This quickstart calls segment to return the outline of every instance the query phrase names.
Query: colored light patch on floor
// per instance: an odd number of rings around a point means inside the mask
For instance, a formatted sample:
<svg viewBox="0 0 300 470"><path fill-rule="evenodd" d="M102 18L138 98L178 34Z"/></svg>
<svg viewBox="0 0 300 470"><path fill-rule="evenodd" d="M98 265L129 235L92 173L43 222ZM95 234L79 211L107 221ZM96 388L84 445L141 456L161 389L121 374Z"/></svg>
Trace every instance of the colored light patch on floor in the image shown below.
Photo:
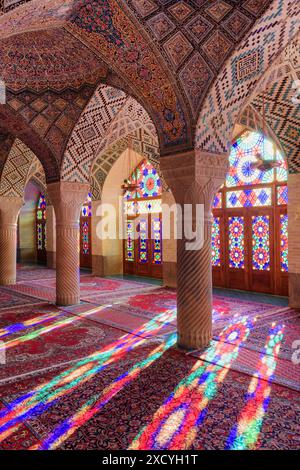
<svg viewBox="0 0 300 470"><path fill-rule="evenodd" d="M246 397L246 403L240 414L237 424L233 427L228 440L226 448L232 450L237 450L254 449L256 445L262 426L264 417L267 411L269 405L271 392L271 385L275 371L280 348L283 337L284 325L274 323L272 326L259 362L257 365L257 373L251 378L250 383Z"/></svg>
<svg viewBox="0 0 300 470"><path fill-rule="evenodd" d="M143 429L130 446L134 450L160 449L177 450L190 448L199 427L203 422L208 411L208 405L210 401L217 393L219 384L223 382L228 372L231 362L238 354L240 346L246 341L255 322L245 317L243 319L225 328L221 335L221 340L215 343L204 353L202 361L198 361L192 369L189 375L180 383L155 415L149 425ZM236 345L227 344L227 339L234 336L236 340Z"/></svg>
<svg viewBox="0 0 300 470"><path fill-rule="evenodd" d="M102 393L95 395L87 402L86 402L76 414L62 423L44 443L40 446L35 446L31 449L40 449L45 450L54 449L58 447L96 414L100 412L103 407L121 390L133 380L137 378L141 371L145 370L152 365L154 361L161 357L170 347L174 346L177 340L177 334L171 334L168 339L150 353L147 358L135 364L131 369L120 376L110 385L105 388Z"/></svg>
<svg viewBox="0 0 300 470"><path fill-rule="evenodd" d="M60 374L48 383L44 384L36 389L19 398L9 405L9 412L0 413L0 441L4 440L21 425L20 424L33 415L37 415L44 412L56 401L66 394L71 392L74 388L87 381L122 357L131 350L142 344L149 338L156 335L168 322L175 315L171 312L162 314L131 334L126 335L122 337L115 343L110 345L80 361L69 369Z"/></svg>

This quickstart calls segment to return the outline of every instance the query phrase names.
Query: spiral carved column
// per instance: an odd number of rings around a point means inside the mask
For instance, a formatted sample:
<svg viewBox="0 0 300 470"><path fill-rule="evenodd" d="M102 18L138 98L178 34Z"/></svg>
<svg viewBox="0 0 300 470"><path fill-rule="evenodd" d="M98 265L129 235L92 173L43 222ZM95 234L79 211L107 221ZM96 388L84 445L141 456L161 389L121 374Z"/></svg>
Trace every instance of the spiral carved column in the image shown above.
<svg viewBox="0 0 300 470"><path fill-rule="evenodd" d="M209 153L200 151L192 151L187 153L161 159L161 169L173 193L177 204L181 207L182 213L182 238L177 240L177 309L178 345L188 350L202 348L208 345L212 336L212 280L211 253L212 205L214 196L225 179L228 162L228 155L213 155ZM194 243L192 249L184 229L188 223L195 231L198 223L203 224L201 243ZM202 220L196 220L196 205L203 205ZM187 203L192 209L192 213L185 212Z"/></svg>
<svg viewBox="0 0 300 470"><path fill-rule="evenodd" d="M17 222L19 213L21 208L24 203L22 198L16 197L0 197L0 285L11 285L16 283L16 269L17 247Z"/></svg>
<svg viewBox="0 0 300 470"><path fill-rule="evenodd" d="M48 192L55 210L56 220L56 303L61 306L74 305L80 303L80 283L79 222L81 206L86 199L90 185L70 182L61 182L48 185Z"/></svg>

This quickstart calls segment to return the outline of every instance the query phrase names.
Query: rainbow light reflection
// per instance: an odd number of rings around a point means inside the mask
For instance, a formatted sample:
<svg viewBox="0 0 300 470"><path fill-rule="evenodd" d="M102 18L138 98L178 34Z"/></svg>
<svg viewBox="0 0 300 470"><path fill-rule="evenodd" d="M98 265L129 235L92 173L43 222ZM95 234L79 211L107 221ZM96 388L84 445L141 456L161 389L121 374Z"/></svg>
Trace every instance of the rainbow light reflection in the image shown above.
<svg viewBox="0 0 300 470"><path fill-rule="evenodd" d="M150 424L142 429L129 448L136 450L159 449L180 450L189 448L196 436L199 427L203 422L207 413L207 407L211 399L216 395L219 384L223 382L229 370L230 363L238 356L239 348L247 339L255 321L244 317L239 322L235 323L224 329L220 335L220 340L214 343L203 355L201 360L194 365L188 377L181 381L166 401L155 414Z"/></svg>
<svg viewBox="0 0 300 470"><path fill-rule="evenodd" d="M49 312L25 321L9 325L9 326L0 329L0 337L1 339L7 336L18 333L23 330L34 327L47 322L58 318L65 315L65 313L61 311L55 312Z"/></svg>
<svg viewBox="0 0 300 470"><path fill-rule="evenodd" d="M147 358L137 363L128 371L121 375L111 384L105 388L102 392L93 396L80 408L78 412L68 419L55 429L51 436L45 440L43 444L32 447L30 450L44 450L55 449L60 445L68 438L79 428L83 425L103 408L115 395L136 378L137 378L140 373L151 365L164 354L164 352L174 345L177 339L177 333L171 334L167 340L152 351Z"/></svg>
<svg viewBox="0 0 300 470"><path fill-rule="evenodd" d="M263 423L263 419L270 402L271 384L276 369L277 361L283 336L284 326L279 324L273 323L259 361L257 365L257 372L251 380L246 396L246 403L238 418L238 422L232 429L226 445L226 449L237 450L253 449L257 441Z"/></svg>
<svg viewBox="0 0 300 470"><path fill-rule="evenodd" d="M9 410L0 411L0 443L18 429L23 422L33 416L37 416L45 411L62 397L70 393L76 388L92 378L97 374L105 369L110 365L120 359L130 351L144 343L150 338L154 336L173 321L175 317L175 313L171 311L159 315L141 327L125 335L115 342L94 353L79 361L73 366L42 385L20 397L8 405Z"/></svg>

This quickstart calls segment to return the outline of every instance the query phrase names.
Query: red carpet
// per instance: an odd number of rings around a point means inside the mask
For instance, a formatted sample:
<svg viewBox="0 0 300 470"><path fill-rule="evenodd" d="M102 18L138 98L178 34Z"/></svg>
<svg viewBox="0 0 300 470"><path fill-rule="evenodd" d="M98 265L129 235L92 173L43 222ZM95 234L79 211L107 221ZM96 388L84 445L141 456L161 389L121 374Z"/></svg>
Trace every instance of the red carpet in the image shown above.
<svg viewBox="0 0 300 470"><path fill-rule="evenodd" d="M84 274L81 278L82 295L89 301L77 306L61 309L46 302L33 305L34 299L10 288L0 290L5 307L0 309L0 341L6 342L6 364L0 366L0 449L15 449L48 448L53 441L57 449L127 449L139 435L145 433L151 439L151 428L158 415L165 434L160 435L161 442L178 430L191 429L192 424L185 424L185 412L198 425L189 440L189 449L225 449L236 429L250 428L252 449L299 449L298 415L300 411L299 384L299 367L291 364L292 343L300 337L299 314L289 309L219 296L214 297L213 325L214 337L211 348L204 352L187 355L175 348L173 340L164 350L165 341L176 329L176 291L133 282L96 278ZM38 282L32 279L17 284L26 290L53 293L56 279L50 277ZM220 333L225 328L235 333L244 316L251 327L237 354L232 354L240 340L234 333L225 338ZM270 329L282 324L282 336L277 356L263 348L270 343ZM262 384L254 379L265 364L273 371L271 382L262 379ZM171 404L176 397L175 405L179 407L171 421L160 411ZM268 404L262 409L260 387L269 393ZM226 352L221 355L206 355L218 344ZM14 409L19 410L16 415L20 421L10 426L10 415ZM200 370L202 379L196 387L192 370ZM78 423L72 433L65 435L67 423ZM233 357L226 369L220 365L227 355ZM257 436L252 429L255 416L259 416ZM104 309L99 306L98 296L109 305ZM80 409L79 425L76 417ZM173 392L180 383L179 392ZM146 325L141 333L137 330ZM242 422L242 428L236 426Z"/></svg>
<svg viewBox="0 0 300 470"><path fill-rule="evenodd" d="M91 276L87 274L81 274L80 283L81 300L85 301L98 302L105 297L109 297L111 299L113 293L117 293L118 296L129 292L136 293L142 290L145 291L154 289L151 285L134 281L115 280ZM41 279L41 278L36 280L35 279L23 281L9 287L13 291L51 302L55 302L56 296L56 278Z"/></svg>

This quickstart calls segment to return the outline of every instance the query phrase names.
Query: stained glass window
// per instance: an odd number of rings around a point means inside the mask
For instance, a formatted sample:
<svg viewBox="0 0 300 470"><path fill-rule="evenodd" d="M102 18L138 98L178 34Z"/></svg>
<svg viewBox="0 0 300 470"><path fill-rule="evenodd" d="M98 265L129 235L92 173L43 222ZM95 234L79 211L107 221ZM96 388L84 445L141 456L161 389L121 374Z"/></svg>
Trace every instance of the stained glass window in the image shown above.
<svg viewBox="0 0 300 470"><path fill-rule="evenodd" d="M162 204L161 199L153 199L149 200L141 200L135 201L133 200L125 201L125 214L130 215L145 214L149 213L150 214L157 214L162 212Z"/></svg>
<svg viewBox="0 0 300 470"><path fill-rule="evenodd" d="M143 263L147 263L148 261L148 219L144 218L141 218L139 224L139 262Z"/></svg>
<svg viewBox="0 0 300 470"><path fill-rule="evenodd" d="M243 207L247 207L270 206L272 203L272 192L271 188L267 187L268 188L256 188L243 190L229 191L226 194L226 204L228 208Z"/></svg>
<svg viewBox="0 0 300 470"><path fill-rule="evenodd" d="M278 186L277 189L277 204L280 205L286 205L288 202L288 187L286 186Z"/></svg>
<svg viewBox="0 0 300 470"><path fill-rule="evenodd" d="M214 217L213 219L212 232L212 265L216 267L221 266L221 261L220 256L221 258L221 249L220 228L220 217Z"/></svg>
<svg viewBox="0 0 300 470"><path fill-rule="evenodd" d="M44 249L43 242L43 224L39 223L37 225L37 248L38 250L42 250Z"/></svg>
<svg viewBox="0 0 300 470"><path fill-rule="evenodd" d="M215 197L214 200L213 204L213 208L216 209L222 208L222 193L220 192L218 192Z"/></svg>
<svg viewBox="0 0 300 470"><path fill-rule="evenodd" d="M244 269L245 267L244 239L244 217L229 217L228 223L229 223L228 227L229 231L229 267L234 268Z"/></svg>
<svg viewBox="0 0 300 470"><path fill-rule="evenodd" d="M288 215L286 214L281 214L280 217L280 267L282 272L288 272Z"/></svg>
<svg viewBox="0 0 300 470"><path fill-rule="evenodd" d="M90 253L89 233L89 223L87 222L83 222L81 226L82 232L82 253L85 255L89 255Z"/></svg>
<svg viewBox="0 0 300 470"><path fill-rule="evenodd" d="M153 253L153 257L152 262L157 265L160 265L162 262L162 237L161 224L161 220L158 218L153 218L152 221L152 241L153 245L152 249Z"/></svg>
<svg viewBox="0 0 300 470"><path fill-rule="evenodd" d="M151 164L148 160L143 160L138 167L137 167L128 180L128 182L132 184L137 183L138 187L137 191L128 191L125 195L125 199L146 198L159 197L162 193L161 181L157 171Z"/></svg>
<svg viewBox="0 0 300 470"><path fill-rule="evenodd" d="M81 213L82 217L91 217L92 215L92 208L91 204L92 202L92 198L91 193L88 193L88 195L87 199L84 204L83 204Z"/></svg>
<svg viewBox="0 0 300 470"><path fill-rule="evenodd" d="M276 177L278 181L285 181L287 178L287 166L283 157L271 141L267 139L259 132L245 132L233 143L229 159L230 167L226 180L226 186L230 187L271 183L275 180L275 170L273 169L263 171L255 167L253 164L257 162L257 157L259 154L263 156L264 160L274 160L274 156L276 156L276 160L282 165L278 168L276 168Z"/></svg>
<svg viewBox="0 0 300 470"><path fill-rule="evenodd" d="M37 246L38 256L40 256L41 252L45 252L46 250L47 245L46 230L46 203L45 198L43 194L40 194L40 195L37 206L36 215L36 234Z"/></svg>
<svg viewBox="0 0 300 470"><path fill-rule="evenodd" d="M130 220L127 220L126 225L126 252L125 257L126 261L134 261L134 231L135 229L134 222Z"/></svg>
<svg viewBox="0 0 300 470"><path fill-rule="evenodd" d="M270 227L270 221L269 216L265 215L260 215L258 216L252 216L252 241L253 245L252 256L252 263L253 269L258 270L270 271L270 237L269 233Z"/></svg>

